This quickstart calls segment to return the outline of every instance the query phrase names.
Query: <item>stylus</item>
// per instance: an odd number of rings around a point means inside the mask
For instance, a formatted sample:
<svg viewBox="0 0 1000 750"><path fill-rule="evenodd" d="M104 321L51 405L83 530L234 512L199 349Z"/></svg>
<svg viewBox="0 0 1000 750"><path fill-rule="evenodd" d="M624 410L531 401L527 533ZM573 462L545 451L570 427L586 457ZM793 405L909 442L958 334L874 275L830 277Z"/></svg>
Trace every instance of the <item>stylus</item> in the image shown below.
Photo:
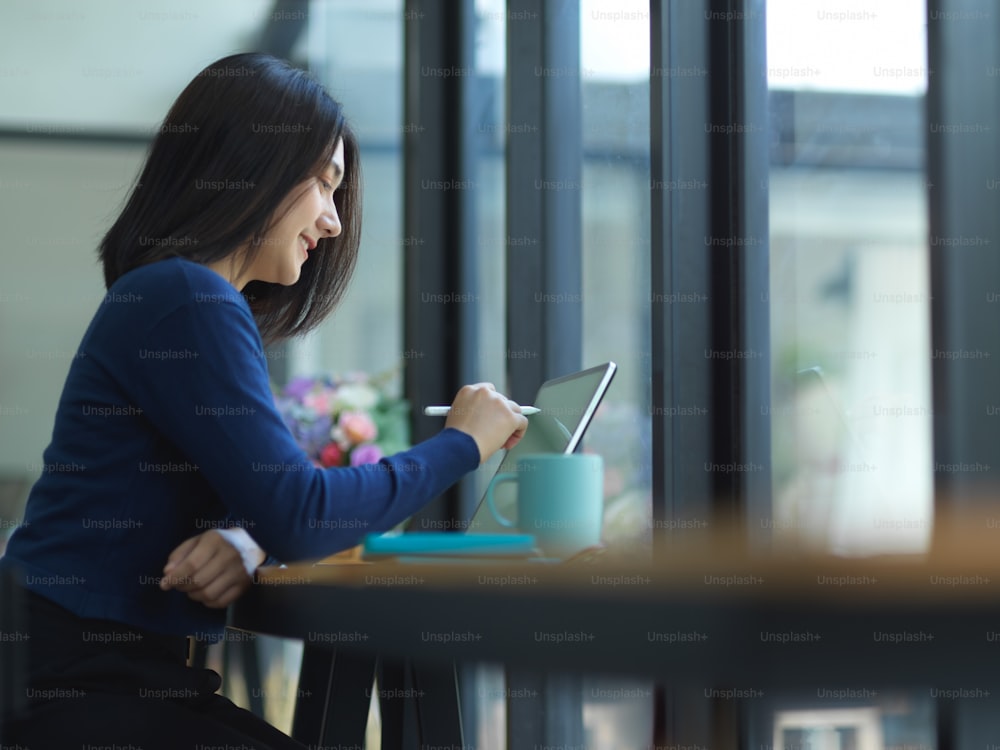
<svg viewBox="0 0 1000 750"><path fill-rule="evenodd" d="M424 414L427 416L441 417L449 414L451 407L449 406L429 406L424 408ZM526 416L537 414L541 411L539 408L532 406L521 406L521 413Z"/></svg>

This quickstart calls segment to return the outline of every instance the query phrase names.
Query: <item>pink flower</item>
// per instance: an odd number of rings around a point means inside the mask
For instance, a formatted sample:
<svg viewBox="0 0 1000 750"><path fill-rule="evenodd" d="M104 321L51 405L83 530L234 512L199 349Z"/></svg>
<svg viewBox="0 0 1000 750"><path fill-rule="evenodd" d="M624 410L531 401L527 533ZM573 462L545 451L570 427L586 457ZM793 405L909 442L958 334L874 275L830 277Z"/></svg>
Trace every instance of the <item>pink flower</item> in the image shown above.
<svg viewBox="0 0 1000 750"><path fill-rule="evenodd" d="M318 390L314 390L305 394L302 398L303 405L313 410L317 414L329 414L332 410L337 393L335 389L325 387Z"/></svg>
<svg viewBox="0 0 1000 750"><path fill-rule="evenodd" d="M376 444L368 443L357 447L351 454L350 459L351 466L359 466L363 464L368 464L377 463L384 455L381 449Z"/></svg>
<svg viewBox="0 0 1000 750"><path fill-rule="evenodd" d="M357 444L369 442L375 439L377 435L376 425L368 415L362 412L344 412L340 417L338 425L345 438L353 444Z"/></svg>

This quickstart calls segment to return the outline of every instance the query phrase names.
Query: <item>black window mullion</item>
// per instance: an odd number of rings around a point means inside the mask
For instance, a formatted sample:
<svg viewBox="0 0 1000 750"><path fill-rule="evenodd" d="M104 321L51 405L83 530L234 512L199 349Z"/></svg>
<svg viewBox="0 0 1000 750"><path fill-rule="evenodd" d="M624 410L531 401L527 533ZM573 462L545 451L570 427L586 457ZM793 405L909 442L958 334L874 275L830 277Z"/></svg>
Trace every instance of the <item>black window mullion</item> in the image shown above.
<svg viewBox="0 0 1000 750"><path fill-rule="evenodd" d="M705 246L710 258L712 301L713 408L713 511L716 522L744 526L750 536L766 539L765 525L757 521L770 517L771 487L769 277L768 192L768 88L766 70L765 0L713 0L705 17L712 63L707 134L710 158L709 201L710 233Z"/></svg>
<svg viewBox="0 0 1000 750"><path fill-rule="evenodd" d="M578 0L509 0L508 7L507 43L507 121L512 125L507 140L507 237L528 238L520 243L507 243L507 349L520 355L507 358L508 381L511 397L527 403L544 380L580 369L582 358L582 266L581 247L582 141L579 42L580 12Z"/></svg>
<svg viewBox="0 0 1000 750"><path fill-rule="evenodd" d="M713 523L744 523L749 515L768 511L770 499L769 358L767 203L767 107L764 50L764 2L707 1L684 3L652 2L651 87L651 198L653 482L654 525L659 528L702 528Z"/></svg>
<svg viewBox="0 0 1000 750"><path fill-rule="evenodd" d="M442 420L422 415L423 405L450 403L459 388L474 377L478 353L474 342L478 316L474 235L474 182L470 157L471 117L467 110L468 88L474 83L472 49L474 14L473 0L406 0L404 7L404 242L404 309L405 393L413 408L411 426L414 443L429 438L441 430ZM466 518L468 488L462 487L450 490L411 519L411 528L424 531L457 529Z"/></svg>
<svg viewBox="0 0 1000 750"><path fill-rule="evenodd" d="M705 244L709 231L708 199L709 157L704 125L708 120L707 82L702 75L674 76L674 71L708 71L708 43L704 21L705 2L672 3L667 0L651 0L650 152L651 200L651 377L653 513L654 529L664 530L707 523L711 515L712 482L703 465L710 453L712 430L710 361L703 355L710 342L711 320L710 271ZM701 189L676 190L678 184L694 185ZM657 543L667 537L660 533Z"/></svg>
<svg viewBox="0 0 1000 750"><path fill-rule="evenodd" d="M1000 443L997 439L997 390L1000 379L1000 327L997 323L1000 282L1000 213L997 209L1000 144L997 139L997 126L1000 121L1000 17L992 0L928 0L927 160L930 237L931 328L935 515L995 514L995 492L1000 476ZM948 528L935 525L936 540ZM982 528L984 519L966 518Z"/></svg>
<svg viewBox="0 0 1000 750"><path fill-rule="evenodd" d="M582 358L582 256L581 233L582 159L582 116L580 66L580 5L578 0L507 0L506 100L508 129L506 156L506 234L528 240L507 245L507 372L510 397L527 404L544 380L580 369ZM510 695L530 693L535 698L507 700L508 747L582 746L584 739L582 716L583 681L580 675L544 674L529 670L509 669L506 675Z"/></svg>
<svg viewBox="0 0 1000 750"><path fill-rule="evenodd" d="M742 519L746 527L748 542L758 546L769 543L773 500L771 410L771 373L769 176L770 168L770 119L766 48L766 0L751 0L744 4L750 15L742 30L742 54L736 62L737 77L742 93L742 116L756 127L745 132L740 157L742 172L740 204L742 209L743 236L759 239L763 243L745 250L737 283L743 294L740 329L745 348L761 356L744 360L740 380L741 397L739 406L742 417L740 457L753 471L744 472L740 495L743 499Z"/></svg>
<svg viewBox="0 0 1000 750"><path fill-rule="evenodd" d="M650 90L652 431L654 552L671 543L671 537L736 524L755 531L752 519L770 513L769 344L767 205L767 94L764 1L710 0L651 0L651 71ZM665 745L681 741L710 746L737 743L734 706L715 703L698 713L686 710L694 698L689 690L657 690L654 743Z"/></svg>

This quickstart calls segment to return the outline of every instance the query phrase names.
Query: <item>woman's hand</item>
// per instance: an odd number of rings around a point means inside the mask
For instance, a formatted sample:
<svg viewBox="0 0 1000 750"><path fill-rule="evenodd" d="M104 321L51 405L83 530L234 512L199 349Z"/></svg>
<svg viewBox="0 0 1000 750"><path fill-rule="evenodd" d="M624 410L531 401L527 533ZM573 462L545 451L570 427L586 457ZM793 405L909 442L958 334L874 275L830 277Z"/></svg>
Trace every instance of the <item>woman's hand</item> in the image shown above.
<svg viewBox="0 0 1000 750"><path fill-rule="evenodd" d="M187 540L172 551L164 568L160 588L164 590L176 589L185 592L192 599L212 608L225 608L239 597L252 582L252 572L248 572L249 564L245 564L244 555L256 561L256 566L263 562L266 556L242 528L226 529L226 534L234 536L233 543L223 534L216 530L210 530Z"/></svg>
<svg viewBox="0 0 1000 750"><path fill-rule="evenodd" d="M519 406L496 391L492 383L480 383L465 386L461 389L453 402L445 425L465 432L473 438L479 448L481 462L485 462L492 454L501 448L510 449L520 441L528 426L528 419L521 414Z"/></svg>

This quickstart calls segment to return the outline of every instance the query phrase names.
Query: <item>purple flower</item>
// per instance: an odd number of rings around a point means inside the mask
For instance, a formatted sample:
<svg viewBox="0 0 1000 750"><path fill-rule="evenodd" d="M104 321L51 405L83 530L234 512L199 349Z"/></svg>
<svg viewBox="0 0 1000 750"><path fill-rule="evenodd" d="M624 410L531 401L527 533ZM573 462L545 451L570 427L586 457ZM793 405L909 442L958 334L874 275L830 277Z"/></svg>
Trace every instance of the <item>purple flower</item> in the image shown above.
<svg viewBox="0 0 1000 750"><path fill-rule="evenodd" d="M301 401L304 396L315 386L315 379L310 377L298 376L291 379L284 388L283 393L290 398Z"/></svg>
<svg viewBox="0 0 1000 750"><path fill-rule="evenodd" d="M299 426L299 432L297 438L303 448L309 456L314 456L318 455L319 451L329 440L329 435L332 423L331 418L327 415L320 415L316 420L310 423L304 423Z"/></svg>
<svg viewBox="0 0 1000 750"><path fill-rule="evenodd" d="M377 463L384 455L382 451L376 444L371 443L367 443L357 447L350 453L350 466L359 466L363 464L368 464Z"/></svg>

